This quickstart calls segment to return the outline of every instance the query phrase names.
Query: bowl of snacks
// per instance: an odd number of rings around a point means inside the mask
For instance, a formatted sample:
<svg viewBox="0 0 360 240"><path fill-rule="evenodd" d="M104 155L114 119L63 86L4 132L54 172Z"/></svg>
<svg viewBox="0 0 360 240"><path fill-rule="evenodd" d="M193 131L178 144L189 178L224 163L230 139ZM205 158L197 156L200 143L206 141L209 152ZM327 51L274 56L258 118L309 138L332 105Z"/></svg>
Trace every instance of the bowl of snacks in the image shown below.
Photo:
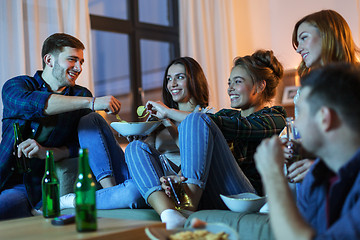
<svg viewBox="0 0 360 240"><path fill-rule="evenodd" d="M155 120L157 121L129 122L125 121L121 119L119 115L117 115L118 122L113 122L109 125L121 135L125 137L132 136L146 136L152 133L161 123L161 121ZM139 119L144 118L150 114L147 111L145 106L139 106L137 109L137 114L139 118Z"/></svg>
<svg viewBox="0 0 360 240"><path fill-rule="evenodd" d="M161 123L161 121L149 121L145 122L113 122L109 125L121 135L125 137L132 136L146 136L152 133Z"/></svg>
<svg viewBox="0 0 360 240"><path fill-rule="evenodd" d="M230 240L239 240L239 237L236 231L229 226L225 224L221 223L207 223L206 225L198 228L186 228L169 230L164 228L157 227L149 228L145 228L145 232L149 239L154 240L172 240L195 239L207 239Z"/></svg>
<svg viewBox="0 0 360 240"><path fill-rule="evenodd" d="M253 193L242 193L240 194L227 196L220 194L220 196L223 201L230 210L236 212L255 212L259 211L262 206L266 203L266 197L261 197Z"/></svg>

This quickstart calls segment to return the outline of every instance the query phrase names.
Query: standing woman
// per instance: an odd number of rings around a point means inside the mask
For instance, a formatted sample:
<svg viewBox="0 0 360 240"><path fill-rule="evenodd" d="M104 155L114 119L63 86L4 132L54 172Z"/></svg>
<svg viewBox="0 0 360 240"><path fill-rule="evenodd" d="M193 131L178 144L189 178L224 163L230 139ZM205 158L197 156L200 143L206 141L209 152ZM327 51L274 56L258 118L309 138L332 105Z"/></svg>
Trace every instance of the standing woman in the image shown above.
<svg viewBox="0 0 360 240"><path fill-rule="evenodd" d="M330 63L343 62L356 63L358 62L357 55L359 51L354 42L351 31L345 19L338 13L332 10L324 10L310 14L304 17L297 22L294 28L292 36L292 44L297 53L301 54L302 60L298 68L298 73L301 78L310 71L315 68L324 66ZM303 159L303 160L296 162L289 167L288 179L292 182L301 182L312 164L312 160L308 159ZM298 93L294 100L295 104L295 118L297 114L296 103L299 92ZM285 152L285 157L291 157L289 153Z"/></svg>
<svg viewBox="0 0 360 240"><path fill-rule="evenodd" d="M178 128L179 134L179 142L181 161L181 173L186 179L185 190L190 197L191 207L187 210L210 209L227 209L218 194L230 195L245 192L253 192L257 191L261 194L262 190L260 177L256 170L253 159L253 155L259 143L263 139L279 133L284 128L286 113L282 107L266 107L275 95L275 90L283 73L283 68L271 51L257 51L253 55L237 58L228 81L228 92L231 102L231 107L240 110L224 109L214 114L194 113L167 107L164 103L148 101L147 106L151 114L161 119L170 119L181 123ZM128 147L126 153L128 166L131 174L145 200L156 210L169 229L183 226L186 219L180 212L176 210L173 202L168 196L170 192L159 163L153 162L148 164L144 167L143 158L140 165L138 156L128 157L136 152ZM231 151L228 144L233 146Z"/></svg>

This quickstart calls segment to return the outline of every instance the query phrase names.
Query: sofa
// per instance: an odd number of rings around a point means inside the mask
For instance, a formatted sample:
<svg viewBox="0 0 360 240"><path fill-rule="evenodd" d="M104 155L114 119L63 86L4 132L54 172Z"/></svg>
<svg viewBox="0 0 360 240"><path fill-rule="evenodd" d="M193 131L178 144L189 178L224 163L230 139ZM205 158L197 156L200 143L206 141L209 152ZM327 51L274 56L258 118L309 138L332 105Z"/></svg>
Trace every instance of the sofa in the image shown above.
<svg viewBox="0 0 360 240"><path fill-rule="evenodd" d="M239 213L226 210L203 210L192 213L184 225L189 228L191 220L195 217L210 223L225 223L237 231L241 240L258 240L256 239L270 240L275 239L271 231L268 215L260 213ZM137 220L160 221L159 215L152 209L115 209L111 210L98 210L97 213L98 217ZM64 209L61 214L67 214L74 213L74 209Z"/></svg>
<svg viewBox="0 0 360 240"><path fill-rule="evenodd" d="M191 220L195 217L210 223L225 223L237 231L241 240L255 240L259 239L270 240L274 239L269 222L269 218L267 214L259 213L239 213L228 210L202 210L191 214L185 224L185 227L189 227ZM77 158L67 159L56 163L56 171L60 184L60 196L61 196L73 191L77 173ZM149 208L150 209L124 209L102 210L98 210L97 213L98 217L137 220L160 221L160 217L154 210ZM67 214L74 213L74 209L64 209L61 214Z"/></svg>

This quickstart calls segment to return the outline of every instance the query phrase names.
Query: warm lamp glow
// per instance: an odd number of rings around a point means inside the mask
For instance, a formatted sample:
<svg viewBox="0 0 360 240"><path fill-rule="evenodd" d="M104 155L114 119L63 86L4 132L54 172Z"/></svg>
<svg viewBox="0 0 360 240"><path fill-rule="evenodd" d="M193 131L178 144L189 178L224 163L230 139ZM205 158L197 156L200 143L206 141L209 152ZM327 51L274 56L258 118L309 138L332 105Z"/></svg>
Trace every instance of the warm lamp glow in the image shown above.
<svg viewBox="0 0 360 240"><path fill-rule="evenodd" d="M294 81L295 79L295 86L300 86L300 78L298 74L296 72L295 77Z"/></svg>

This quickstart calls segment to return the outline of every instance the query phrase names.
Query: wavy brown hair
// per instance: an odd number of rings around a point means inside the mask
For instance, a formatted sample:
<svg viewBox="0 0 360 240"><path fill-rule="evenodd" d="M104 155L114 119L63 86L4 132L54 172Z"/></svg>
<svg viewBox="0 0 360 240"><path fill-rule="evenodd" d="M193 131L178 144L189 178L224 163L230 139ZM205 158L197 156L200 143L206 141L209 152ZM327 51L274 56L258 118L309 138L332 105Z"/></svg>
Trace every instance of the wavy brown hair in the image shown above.
<svg viewBox="0 0 360 240"><path fill-rule="evenodd" d="M351 31L346 21L340 14L335 11L331 10L323 10L318 12L313 13L304 17L297 22L294 28L292 36L292 44L295 50L297 49L298 45L297 33L300 25L305 22L313 26L318 29L320 36L322 40L322 52L321 56L322 64L326 65L330 63L341 62L357 63L357 56L356 56L359 51L354 42ZM306 66L303 59L298 68L298 72L299 76L303 76L304 74L308 73L310 69Z"/></svg>
<svg viewBox="0 0 360 240"><path fill-rule="evenodd" d="M180 64L184 66L185 70L188 91L191 99L194 99L195 105L199 105L204 108L208 106L209 102L209 92L207 80L203 71L201 67L197 61L190 57L181 57L176 59L175 59L167 66L164 77L163 83L163 87L162 92L164 104L168 107L178 109L178 104L173 100L171 95L167 87L168 82L167 77L169 68L173 65Z"/></svg>
<svg viewBox="0 0 360 240"><path fill-rule="evenodd" d="M276 94L276 89L283 75L283 67L281 63L276 58L271 50L258 50L254 53L243 57L239 57L234 59L234 67L239 66L243 67L251 77L254 84L257 84L264 80L266 81L266 86L262 94L262 102L270 102Z"/></svg>

